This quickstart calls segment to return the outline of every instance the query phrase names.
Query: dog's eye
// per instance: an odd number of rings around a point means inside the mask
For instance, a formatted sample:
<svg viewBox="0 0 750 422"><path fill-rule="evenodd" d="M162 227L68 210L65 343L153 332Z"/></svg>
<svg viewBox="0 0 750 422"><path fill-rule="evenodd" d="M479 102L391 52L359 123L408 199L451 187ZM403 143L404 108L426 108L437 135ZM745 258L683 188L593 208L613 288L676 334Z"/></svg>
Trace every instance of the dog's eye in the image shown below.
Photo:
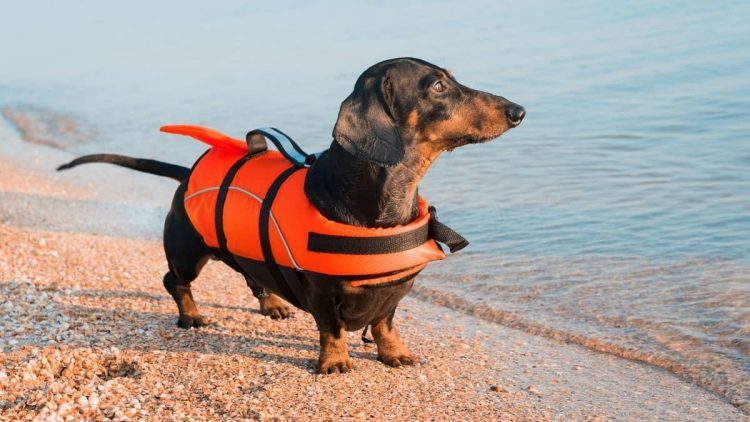
<svg viewBox="0 0 750 422"><path fill-rule="evenodd" d="M445 85L440 79L432 84L432 89L437 92L443 92L445 89Z"/></svg>

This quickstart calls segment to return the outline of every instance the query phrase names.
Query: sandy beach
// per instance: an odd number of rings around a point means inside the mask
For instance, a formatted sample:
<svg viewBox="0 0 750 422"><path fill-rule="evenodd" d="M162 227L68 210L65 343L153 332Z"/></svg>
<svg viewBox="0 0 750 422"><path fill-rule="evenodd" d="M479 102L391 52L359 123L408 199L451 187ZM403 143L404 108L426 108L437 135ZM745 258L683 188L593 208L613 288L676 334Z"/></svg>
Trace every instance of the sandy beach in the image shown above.
<svg viewBox="0 0 750 422"><path fill-rule="evenodd" d="M141 208L113 201L114 194L92 184L78 186L42 169L53 167L46 160L64 161L67 153L34 148L22 165L8 155L19 148L6 143L0 153L0 259L0 418L7 420L295 420L723 420L749 420L745 414L716 395L658 368L530 334L410 298L403 301L396 318L402 337L420 359L414 367L393 369L376 362L374 346L361 343L358 333L350 333L349 345L357 369L351 374L324 376L314 374L318 342L313 318L298 310L290 320L273 321L259 314L256 302L241 277L219 263L211 263L193 285L197 303L213 324L198 330L182 330L175 327L176 308L160 283L165 267L158 231L152 224L165 211L162 207ZM130 172L108 169L117 177L127 178ZM133 214L141 215L140 223L127 224Z"/></svg>

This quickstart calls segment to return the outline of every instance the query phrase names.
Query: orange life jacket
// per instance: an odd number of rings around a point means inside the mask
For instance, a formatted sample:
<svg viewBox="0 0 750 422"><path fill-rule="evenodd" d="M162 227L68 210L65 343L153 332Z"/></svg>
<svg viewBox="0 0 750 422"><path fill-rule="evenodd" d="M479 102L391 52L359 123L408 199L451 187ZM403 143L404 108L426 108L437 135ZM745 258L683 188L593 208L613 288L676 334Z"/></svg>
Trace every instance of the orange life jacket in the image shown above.
<svg viewBox="0 0 750 422"><path fill-rule="evenodd" d="M332 221L323 216L308 199L304 192L304 183L308 168L302 163L289 161L289 151L264 151L251 156L245 142L203 127L185 125L163 126L161 131L194 137L213 146L196 163L191 171L184 196L184 204L191 223L209 248L224 250L233 256L302 271L341 277L356 286L391 282L409 277L421 271L429 262L444 259L446 255L434 239L436 230L451 230L435 221L427 202L419 196L419 216L409 224L388 228L365 228ZM469 243L459 237L463 244L450 246L453 252ZM269 136L278 144L272 133L262 132Z"/></svg>

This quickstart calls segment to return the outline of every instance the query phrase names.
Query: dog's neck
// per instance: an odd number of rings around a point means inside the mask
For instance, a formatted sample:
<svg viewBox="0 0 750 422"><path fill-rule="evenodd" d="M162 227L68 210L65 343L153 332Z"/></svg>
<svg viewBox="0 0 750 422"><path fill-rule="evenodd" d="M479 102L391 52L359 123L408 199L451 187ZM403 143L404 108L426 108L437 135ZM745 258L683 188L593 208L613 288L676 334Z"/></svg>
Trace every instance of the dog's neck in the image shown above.
<svg viewBox="0 0 750 422"><path fill-rule="evenodd" d="M390 167L383 167L355 158L334 141L329 150L318 159L309 170L305 183L305 193L314 206L328 219L347 224L368 227L388 227L411 222L419 216L417 185L434 159L426 160L418 149L407 150L404 159L397 165Z"/></svg>

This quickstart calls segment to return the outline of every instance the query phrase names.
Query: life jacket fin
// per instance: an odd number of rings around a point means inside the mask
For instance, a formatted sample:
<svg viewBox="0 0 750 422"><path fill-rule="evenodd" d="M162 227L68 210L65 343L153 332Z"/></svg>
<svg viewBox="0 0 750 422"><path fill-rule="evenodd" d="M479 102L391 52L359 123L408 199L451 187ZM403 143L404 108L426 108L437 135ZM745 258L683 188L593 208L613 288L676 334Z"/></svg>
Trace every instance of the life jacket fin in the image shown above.
<svg viewBox="0 0 750 422"><path fill-rule="evenodd" d="M213 129L195 125L165 125L160 128L161 132L183 135L192 137L213 147L224 150L240 152L248 152L248 147L246 142L229 136Z"/></svg>

